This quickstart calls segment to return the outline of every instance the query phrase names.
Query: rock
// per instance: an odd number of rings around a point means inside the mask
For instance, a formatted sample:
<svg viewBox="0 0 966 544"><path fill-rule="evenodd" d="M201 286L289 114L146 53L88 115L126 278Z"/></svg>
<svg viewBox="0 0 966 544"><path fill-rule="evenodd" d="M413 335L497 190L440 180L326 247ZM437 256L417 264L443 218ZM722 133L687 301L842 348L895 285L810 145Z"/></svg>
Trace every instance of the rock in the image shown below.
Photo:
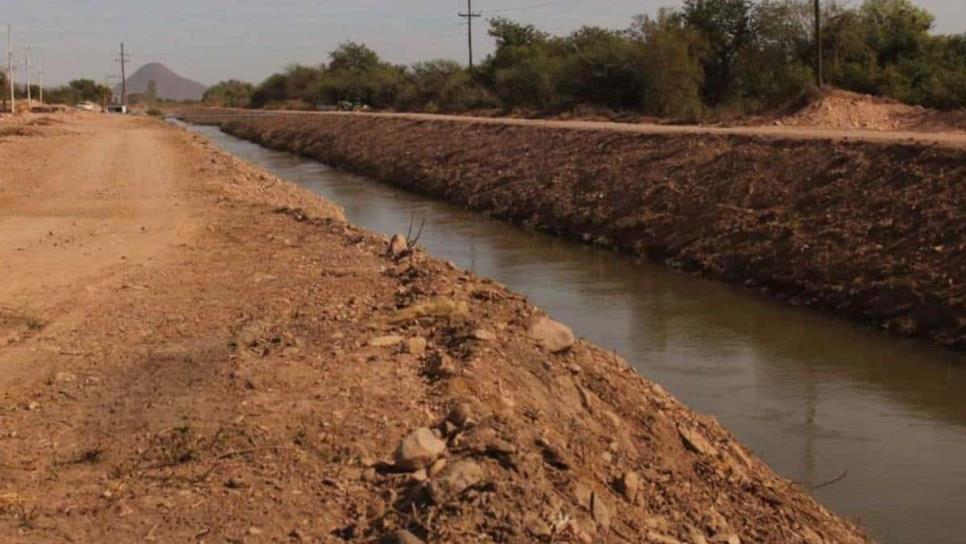
<svg viewBox="0 0 966 544"><path fill-rule="evenodd" d="M415 536L415 535L407 530L401 529L396 531L383 540L386 544L424 544L424 541Z"/></svg>
<svg viewBox="0 0 966 544"><path fill-rule="evenodd" d="M571 467L571 462L566 454L558 445L543 437L539 437L536 442L541 449L544 460L553 467L563 470L567 470Z"/></svg>
<svg viewBox="0 0 966 544"><path fill-rule="evenodd" d="M696 528L692 526L688 526L688 537L691 543L692 544L708 544L707 540L703 534Z"/></svg>
<svg viewBox="0 0 966 544"><path fill-rule="evenodd" d="M443 379L458 375L458 369L452 358L445 354L436 354L430 358L426 366L426 375L434 379Z"/></svg>
<svg viewBox="0 0 966 544"><path fill-rule="evenodd" d="M673 537L663 534L652 531L646 532L647 542L652 542L656 544L682 544L679 540Z"/></svg>
<svg viewBox="0 0 966 544"><path fill-rule="evenodd" d="M508 455L516 453L517 449L515 445L501 438L496 438L486 443L486 452L491 454L504 455Z"/></svg>
<svg viewBox="0 0 966 544"><path fill-rule="evenodd" d="M425 355L427 347L427 340L422 337L414 337L406 340L406 352L420 358Z"/></svg>
<svg viewBox="0 0 966 544"><path fill-rule="evenodd" d="M369 345L373 347L388 347L395 346L400 344L405 340L400 336L391 335L393 336L386 336L374 338L369 341Z"/></svg>
<svg viewBox="0 0 966 544"><path fill-rule="evenodd" d="M426 469L420 469L410 474L409 479L411 484L418 484L426 481L429 477Z"/></svg>
<svg viewBox="0 0 966 544"><path fill-rule="evenodd" d="M581 507L591 510L593 491L591 488L582 482L576 481L572 487L572 491L577 502Z"/></svg>
<svg viewBox="0 0 966 544"><path fill-rule="evenodd" d="M446 449L446 444L441 440L428 428L419 428L403 439L395 453L395 464L398 469L406 471L415 471L430 466Z"/></svg>
<svg viewBox="0 0 966 544"><path fill-rule="evenodd" d="M640 477L638 473L633 471L628 471L619 478L617 482L617 489L629 502L634 502L640 489Z"/></svg>
<svg viewBox="0 0 966 544"><path fill-rule="evenodd" d="M54 379L58 383L71 383L76 381L77 379L76 375L68 372L57 372Z"/></svg>
<svg viewBox="0 0 966 544"><path fill-rule="evenodd" d="M469 403L460 403L450 411L447 417L447 420L460 427L466 424L472 417L472 408Z"/></svg>
<svg viewBox="0 0 966 544"><path fill-rule="evenodd" d="M612 512L610 506L606 504L604 500L599 493L594 492L591 498L591 514L598 527L604 530L608 529L610 527L612 516Z"/></svg>
<svg viewBox="0 0 966 544"><path fill-rule="evenodd" d="M545 317L542 317L535 320L531 325L529 329L529 335L542 346L552 353L558 353L563 352L571 348L575 342L575 338L571 329L565 325Z"/></svg>
<svg viewBox="0 0 966 544"><path fill-rule="evenodd" d="M457 301L450 298L442 297L435 297L430 299L399 310L389 320L390 323L396 324L426 317L435 317L452 319L456 317L465 315L469 313L469 304L465 301Z"/></svg>
<svg viewBox="0 0 966 544"><path fill-rule="evenodd" d="M397 234L391 237L387 250L387 254L393 257L399 257L409 252L408 244L405 237L401 234Z"/></svg>
<svg viewBox="0 0 966 544"><path fill-rule="evenodd" d="M475 330L472 334L473 338L480 341L489 342L495 341L497 338L496 334L486 329L481 328Z"/></svg>
<svg viewBox="0 0 966 544"><path fill-rule="evenodd" d="M225 481L225 487L231 489L240 489L248 487L248 485L243 479L239 478L232 477Z"/></svg>
<svg viewBox="0 0 966 544"><path fill-rule="evenodd" d="M699 431L695 429L679 426L678 430L684 444L687 448L695 452L705 455L713 456L717 455L717 451Z"/></svg>
<svg viewBox="0 0 966 544"><path fill-rule="evenodd" d="M447 464L447 459L441 458L436 461L430 468L428 472L428 477L433 478L440 474Z"/></svg>
<svg viewBox="0 0 966 544"><path fill-rule="evenodd" d="M815 531L808 526L802 528L800 535L806 544L825 544L825 540Z"/></svg>
<svg viewBox="0 0 966 544"><path fill-rule="evenodd" d="M643 521L645 526L649 528L658 531L667 531L669 527L668 519L663 516L652 516L648 517L645 517Z"/></svg>
<svg viewBox="0 0 966 544"><path fill-rule="evenodd" d="M431 498L437 504L443 504L452 499L483 480L485 475L482 467L474 461L468 460L462 460L447 465L436 478L431 481L429 488Z"/></svg>

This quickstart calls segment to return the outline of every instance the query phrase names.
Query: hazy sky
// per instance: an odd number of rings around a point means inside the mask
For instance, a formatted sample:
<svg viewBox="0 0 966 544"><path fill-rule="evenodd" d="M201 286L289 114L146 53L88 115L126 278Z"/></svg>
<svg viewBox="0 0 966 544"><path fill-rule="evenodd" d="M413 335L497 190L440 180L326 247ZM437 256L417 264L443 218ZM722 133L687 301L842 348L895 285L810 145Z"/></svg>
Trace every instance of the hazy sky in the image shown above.
<svg viewBox="0 0 966 544"><path fill-rule="evenodd" d="M1 0L0 16L15 26L15 49L19 52L29 40L36 58L43 57L46 84L58 84L77 77L91 77L102 80L106 74L120 73L113 60L120 41L125 41L134 67L158 60L182 75L207 84L234 77L257 82L291 62L318 64L336 44L347 39L365 42L390 61L403 63L434 58L466 59L466 32L455 12L465 7L465 0L135 0ZM680 0L475 0L472 7L484 15L476 21L477 58L481 59L493 47L484 30L486 18L501 15L536 24L552 33L565 33L587 23L623 29L634 14L680 5ZM914 0L937 15L936 31L953 33L966 32L966 0ZM6 36L0 42L0 52L6 60Z"/></svg>

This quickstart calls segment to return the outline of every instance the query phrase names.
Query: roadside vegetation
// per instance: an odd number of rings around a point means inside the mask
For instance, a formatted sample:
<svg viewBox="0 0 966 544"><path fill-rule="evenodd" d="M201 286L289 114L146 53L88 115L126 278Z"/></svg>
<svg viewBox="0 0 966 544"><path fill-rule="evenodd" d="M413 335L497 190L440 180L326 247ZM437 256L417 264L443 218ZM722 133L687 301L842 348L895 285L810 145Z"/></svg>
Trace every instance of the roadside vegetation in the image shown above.
<svg viewBox="0 0 966 544"><path fill-rule="evenodd" d="M390 64L363 43L344 42L319 66L292 65L255 86L236 81L221 82L204 96L207 103L237 107L307 109L347 102L403 111L456 112L491 109L557 113L588 107L685 120L734 116L771 110L800 100L816 92L814 69L815 49L811 0L686 0L680 10L662 10L657 16L637 15L624 30L587 26L565 36L553 36L533 26L502 18L490 19L488 33L496 40L497 50L472 71L453 61L435 60L405 66ZM966 107L966 35L932 35L933 16L908 0L866 0L857 5L825 1L823 43L826 81L830 86L940 109Z"/></svg>
<svg viewBox="0 0 966 544"><path fill-rule="evenodd" d="M45 101L49 103L55 103L72 105L81 102L91 102L97 104L103 104L108 102L113 94L110 88L89 79L79 79L70 81L67 85L53 88L45 88ZM35 92L32 96L36 97L39 95Z"/></svg>

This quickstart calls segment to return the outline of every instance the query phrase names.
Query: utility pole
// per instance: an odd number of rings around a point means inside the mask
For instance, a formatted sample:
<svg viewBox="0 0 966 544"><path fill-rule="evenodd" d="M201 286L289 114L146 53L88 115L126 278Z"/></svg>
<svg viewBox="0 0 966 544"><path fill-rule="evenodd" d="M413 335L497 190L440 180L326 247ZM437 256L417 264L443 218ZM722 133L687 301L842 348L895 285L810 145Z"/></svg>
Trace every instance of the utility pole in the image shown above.
<svg viewBox="0 0 966 544"><path fill-rule="evenodd" d="M473 57L473 34L472 30L473 26L473 19L481 17L481 13L478 12L474 13L472 9L472 0L467 0L467 11L458 13L459 17L467 19L468 37L469 69L472 70L474 66Z"/></svg>
<svg viewBox="0 0 966 544"><path fill-rule="evenodd" d="M121 84L122 88L121 97L121 104L126 106L126 62L130 60L130 59L125 53L123 41L120 45L120 55L116 61L120 63L121 69Z"/></svg>
<svg viewBox="0 0 966 544"><path fill-rule="evenodd" d="M25 71L26 91L28 113L30 111L31 105L31 99L30 66L30 56L31 48L29 44L25 47L25 52L24 65Z"/></svg>
<svg viewBox="0 0 966 544"><path fill-rule="evenodd" d="M814 0L815 35L816 75L817 83L820 88L824 85L823 60L823 47L822 43L823 39L822 30L821 9L820 0Z"/></svg>
<svg viewBox="0 0 966 544"><path fill-rule="evenodd" d="M44 99L43 66L42 59L38 59L38 68L39 90L39 101L42 107L44 104Z"/></svg>
<svg viewBox="0 0 966 544"><path fill-rule="evenodd" d="M12 35L12 27L8 24L8 74L11 109L11 113L16 113L15 100L14 66L14 59Z"/></svg>

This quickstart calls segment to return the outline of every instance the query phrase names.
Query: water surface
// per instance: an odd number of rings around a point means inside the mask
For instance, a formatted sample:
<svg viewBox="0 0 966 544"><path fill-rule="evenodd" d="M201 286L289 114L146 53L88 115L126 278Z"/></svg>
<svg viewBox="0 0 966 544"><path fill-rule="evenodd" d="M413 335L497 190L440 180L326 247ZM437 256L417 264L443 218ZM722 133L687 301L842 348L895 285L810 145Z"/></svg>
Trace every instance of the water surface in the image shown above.
<svg viewBox="0 0 966 544"><path fill-rule="evenodd" d="M227 135L212 127L190 127L226 150L344 206L348 219L357 226L388 234L406 232L413 216L427 219L420 245L437 257L508 285L597 345L618 351L643 375L665 387L692 408L713 415L782 475L812 487L846 475L840 482L813 491L818 500L868 529L882 543L935 544L966 542L966 357L922 342L892 338L852 323L768 300L746 290L688 276L655 265L526 230L289 154L273 151Z"/></svg>

